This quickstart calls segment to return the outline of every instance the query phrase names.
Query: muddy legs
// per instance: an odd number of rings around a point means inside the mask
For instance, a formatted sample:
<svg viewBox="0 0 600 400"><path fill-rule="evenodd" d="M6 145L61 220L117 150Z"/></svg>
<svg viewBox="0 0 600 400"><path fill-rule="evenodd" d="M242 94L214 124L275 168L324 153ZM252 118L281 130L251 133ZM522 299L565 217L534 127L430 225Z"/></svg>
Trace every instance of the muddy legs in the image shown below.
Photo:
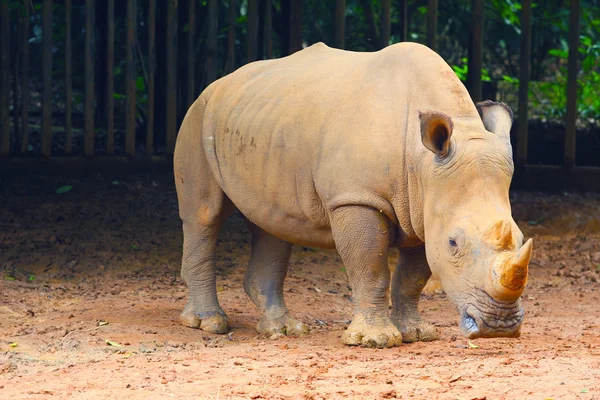
<svg viewBox="0 0 600 400"><path fill-rule="evenodd" d="M252 252L249 264L244 280L244 289L256 306L261 314L261 318L257 326L258 332L271 335L278 333L289 335L300 335L308 332L308 327L291 316L284 300L283 293L283 287L288 268L289 259L291 254L292 244L278 239L248 221L248 226L252 233Z"/></svg>
<svg viewBox="0 0 600 400"><path fill-rule="evenodd" d="M427 263L424 247L416 249L401 249L399 261L393 276L392 287L392 301L393 307L391 317L394 324L401 331L404 342L426 341L430 341L438 339L438 332L434 326L422 320L418 311L418 304L422 291L431 275L431 272Z"/></svg>

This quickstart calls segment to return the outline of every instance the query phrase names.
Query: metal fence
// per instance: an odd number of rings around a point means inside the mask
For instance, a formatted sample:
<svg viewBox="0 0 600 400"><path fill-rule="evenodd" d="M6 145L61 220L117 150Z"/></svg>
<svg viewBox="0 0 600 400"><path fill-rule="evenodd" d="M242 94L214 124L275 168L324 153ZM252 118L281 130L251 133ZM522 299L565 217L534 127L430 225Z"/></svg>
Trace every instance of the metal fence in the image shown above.
<svg viewBox="0 0 600 400"><path fill-rule="evenodd" d="M84 30L85 50L84 54L73 54L73 31L72 0L64 0L64 57L58 61L53 54L52 32L53 20L53 0L41 0L42 40L41 46L42 76L39 137L42 159L67 161L84 158L90 163L98 163L99 158L115 158L115 112L123 109L115 106L114 68L117 61L124 61L125 69L124 102L124 113L118 114L124 128L122 152L129 160L152 157L158 153L164 154L166 159L173 152L178 126L185 110L198 94L192 89L198 86L195 45L197 26L197 0L126 0L126 37L118 44L125 47L124 60L115 60L115 0L85 0L85 17ZM559 166L534 166L527 163L528 139L528 91L530 70L532 1L524 0L522 4L518 121L515 138L516 183L532 187L570 187L600 190L600 168L576 166L576 101L580 15L580 0L571 0L570 7L567 109L565 124L564 163ZM32 143L30 117L36 111L30 109L30 12L30 0L24 0L23 15L17 20L19 37L10 37L8 0L0 0L0 156L4 157L3 168L25 159ZM484 0L472 0L472 38L469 64L471 73L468 88L474 101L481 101L483 48ZM265 45L267 58L271 57L272 41L271 0L266 0L265 27L258 27L257 0L247 0L247 52L249 61L256 59L258 45ZM94 64L96 45L95 12L105 7L106 27L102 41L105 45L102 71L105 84L105 111L101 122L103 141L98 140L95 114L98 74ZM204 85L216 79L217 17L213 14L218 0L208 0L207 36L205 54L206 67ZM83 56L84 74L82 129L73 129L73 62ZM145 58L144 73L147 90L145 132L136 132L136 67L141 58ZM53 108L53 66L59 61L64 65L64 111L58 118ZM302 47L302 29L297 15L302 6L302 0L290 0L290 18L289 47L292 52ZM427 0L427 46L436 49L438 0ZM335 46L344 48L345 0L337 0L330 5L335 7ZM235 69L235 7L235 0L230 0L227 71ZM157 1L166 11L166 16L160 16L165 22L164 58L156 59ZM382 0L380 21L382 46L390 41L390 0ZM164 109L156 108L157 68L164 72ZM187 50L178 55L177 36L185 22L187 32ZM407 0L394 2L399 9L403 25L402 40L406 40ZM136 7L147 7L147 21L136 21ZM19 41L20 50L17 59L10 60L10 44ZM62 142L61 156L53 155L53 145L58 139ZM73 144L74 132L81 136L82 145L75 152ZM164 129L154 129L157 116L164 120ZM259 28L264 29L263 44L258 44ZM142 33L146 39L142 46L137 39ZM185 69L177 68L185 57ZM10 93L15 99L11 110ZM181 7L186 7L185 13L177 13ZM54 127L53 120L63 120ZM17 92L22 95L17 103Z"/></svg>

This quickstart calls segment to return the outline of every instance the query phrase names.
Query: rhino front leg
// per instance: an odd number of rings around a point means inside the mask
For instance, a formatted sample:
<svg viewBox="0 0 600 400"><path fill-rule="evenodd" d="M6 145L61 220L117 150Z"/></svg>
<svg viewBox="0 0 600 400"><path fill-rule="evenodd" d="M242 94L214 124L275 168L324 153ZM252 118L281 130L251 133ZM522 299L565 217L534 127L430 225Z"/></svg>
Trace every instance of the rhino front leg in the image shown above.
<svg viewBox="0 0 600 400"><path fill-rule="evenodd" d="M437 330L433 325L422 320L418 310L418 304L422 291L431 275L431 272L426 259L424 246L416 249L400 249L399 254L399 261L393 275L392 286L392 321L401 332L404 342L429 341L437 340L439 337Z"/></svg>
<svg viewBox="0 0 600 400"><path fill-rule="evenodd" d="M390 319L389 312L389 295L390 273L388 263L389 229L390 222L387 217L378 210L362 206L348 206L335 209L331 215L331 222L333 237L338 251L346 267L351 286L354 303L354 314L352 322L342 336L342 340L345 344L379 348L397 346L402 343L402 337L400 332Z"/></svg>
<svg viewBox="0 0 600 400"><path fill-rule="evenodd" d="M279 333L287 335L301 335L308 332L308 326L291 316L285 302L283 295L283 288L293 244L280 240L248 221L247 224L252 234L252 250L248 268L244 280L244 289L259 310L261 318L257 326L257 332L270 335Z"/></svg>

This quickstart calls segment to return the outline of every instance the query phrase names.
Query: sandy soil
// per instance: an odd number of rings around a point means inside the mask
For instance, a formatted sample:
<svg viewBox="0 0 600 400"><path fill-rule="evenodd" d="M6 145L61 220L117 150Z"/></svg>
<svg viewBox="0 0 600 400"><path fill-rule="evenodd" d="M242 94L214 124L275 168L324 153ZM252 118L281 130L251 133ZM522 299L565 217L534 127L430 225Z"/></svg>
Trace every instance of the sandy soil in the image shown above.
<svg viewBox="0 0 600 400"><path fill-rule="evenodd" d="M298 338L265 338L256 334L257 312L242 290L242 279L249 256L249 235L239 217L232 217L222 233L219 245L219 297L234 327L229 335L214 335L180 326L176 320L186 301L186 289L178 275L182 239L174 189L169 177L91 178L84 180L30 178L24 181L3 181L0 188L0 399L125 398L282 399L389 398L494 399L600 399L600 196L568 194L546 195L527 193L513 193L514 214L526 235L535 238L530 282L524 296L526 316L520 339L480 339L469 342L459 334L457 315L437 285L430 285L421 303L422 313L441 331L441 340L381 350L344 347L338 339L351 318L350 292L341 260L335 252L295 247L285 292L294 315L311 326L311 334ZM72 191L59 195L54 189L66 184L72 185Z"/></svg>

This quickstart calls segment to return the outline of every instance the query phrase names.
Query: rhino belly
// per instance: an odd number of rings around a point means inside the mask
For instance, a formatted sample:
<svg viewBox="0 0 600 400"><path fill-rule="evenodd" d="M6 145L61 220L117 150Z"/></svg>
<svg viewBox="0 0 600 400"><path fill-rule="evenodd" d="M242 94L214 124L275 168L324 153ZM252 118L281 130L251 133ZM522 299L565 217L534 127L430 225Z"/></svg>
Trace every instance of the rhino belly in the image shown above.
<svg viewBox="0 0 600 400"><path fill-rule="evenodd" d="M328 218L314 186L311 170L311 161L312 143L299 140L301 133L290 129L270 130L257 124L244 125L237 123L214 131L213 135L205 135L209 142L215 141L207 150L209 162L223 190L241 213L260 228L285 241L303 245L319 247L333 247L334 245Z"/></svg>

